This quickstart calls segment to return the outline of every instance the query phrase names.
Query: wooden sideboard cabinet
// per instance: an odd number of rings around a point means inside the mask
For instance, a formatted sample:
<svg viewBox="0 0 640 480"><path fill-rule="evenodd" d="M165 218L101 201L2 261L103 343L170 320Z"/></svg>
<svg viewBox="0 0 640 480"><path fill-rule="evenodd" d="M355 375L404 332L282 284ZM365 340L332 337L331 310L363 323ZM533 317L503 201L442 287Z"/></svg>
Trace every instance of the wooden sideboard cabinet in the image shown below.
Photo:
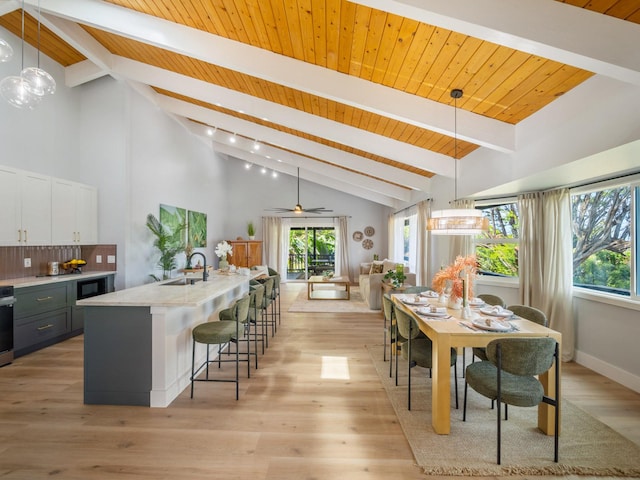
<svg viewBox="0 0 640 480"><path fill-rule="evenodd" d="M256 240L226 240L232 247L232 254L227 257L228 264L238 267L250 267L262 264L262 241Z"/></svg>

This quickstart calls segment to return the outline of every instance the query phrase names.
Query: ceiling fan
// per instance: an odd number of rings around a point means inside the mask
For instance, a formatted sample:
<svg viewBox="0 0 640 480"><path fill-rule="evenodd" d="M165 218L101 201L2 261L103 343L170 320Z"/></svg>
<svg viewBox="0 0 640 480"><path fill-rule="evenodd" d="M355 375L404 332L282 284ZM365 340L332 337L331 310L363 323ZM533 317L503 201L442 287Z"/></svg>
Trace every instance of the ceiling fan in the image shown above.
<svg viewBox="0 0 640 480"><path fill-rule="evenodd" d="M301 206L299 198L300 196L300 181L299 166L297 169L297 203L293 209L287 208L273 208L268 210L277 212L282 213L292 212L296 214L309 213L317 214L324 213L333 212L333 210L327 209L323 207L309 208L306 209Z"/></svg>

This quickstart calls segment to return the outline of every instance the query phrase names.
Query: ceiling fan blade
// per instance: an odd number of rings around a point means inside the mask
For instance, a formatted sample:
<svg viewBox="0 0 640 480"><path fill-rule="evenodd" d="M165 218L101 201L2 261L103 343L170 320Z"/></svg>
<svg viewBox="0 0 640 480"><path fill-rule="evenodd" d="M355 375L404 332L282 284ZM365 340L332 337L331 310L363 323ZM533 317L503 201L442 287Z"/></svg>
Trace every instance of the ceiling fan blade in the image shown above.
<svg viewBox="0 0 640 480"><path fill-rule="evenodd" d="M320 207L305 209L300 205L299 196L300 198L300 179L299 166L297 169L297 196L298 202L293 209L285 208L277 208L279 207L264 210L271 211L281 213L285 213L292 212L297 214L304 213L310 213L317 214L322 213L333 212L333 210Z"/></svg>

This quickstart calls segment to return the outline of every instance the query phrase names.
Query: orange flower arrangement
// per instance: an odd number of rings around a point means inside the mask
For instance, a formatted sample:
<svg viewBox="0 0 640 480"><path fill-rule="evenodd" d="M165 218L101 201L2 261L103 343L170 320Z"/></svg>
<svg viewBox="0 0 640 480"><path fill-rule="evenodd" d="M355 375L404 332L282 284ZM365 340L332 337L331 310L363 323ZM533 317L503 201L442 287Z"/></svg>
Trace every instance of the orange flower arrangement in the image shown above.
<svg viewBox="0 0 640 480"><path fill-rule="evenodd" d="M442 269L434 275L432 282L432 288L442 294L447 286L447 282L451 282L451 290L450 294L451 298L455 299L463 297L463 281L467 273L469 278L468 293L470 298L473 297L473 280L477 271L477 260L474 254L464 257L458 256L454 263Z"/></svg>

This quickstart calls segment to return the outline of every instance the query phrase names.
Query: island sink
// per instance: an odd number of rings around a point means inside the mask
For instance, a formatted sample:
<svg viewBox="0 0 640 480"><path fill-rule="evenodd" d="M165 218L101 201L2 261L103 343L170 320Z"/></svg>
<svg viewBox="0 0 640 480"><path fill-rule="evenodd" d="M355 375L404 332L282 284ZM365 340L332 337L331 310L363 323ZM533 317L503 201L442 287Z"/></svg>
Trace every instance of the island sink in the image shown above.
<svg viewBox="0 0 640 480"><path fill-rule="evenodd" d="M192 285L196 283L197 282L201 282L203 278L180 278L173 281L161 284L161 285L166 286L177 286Z"/></svg>

